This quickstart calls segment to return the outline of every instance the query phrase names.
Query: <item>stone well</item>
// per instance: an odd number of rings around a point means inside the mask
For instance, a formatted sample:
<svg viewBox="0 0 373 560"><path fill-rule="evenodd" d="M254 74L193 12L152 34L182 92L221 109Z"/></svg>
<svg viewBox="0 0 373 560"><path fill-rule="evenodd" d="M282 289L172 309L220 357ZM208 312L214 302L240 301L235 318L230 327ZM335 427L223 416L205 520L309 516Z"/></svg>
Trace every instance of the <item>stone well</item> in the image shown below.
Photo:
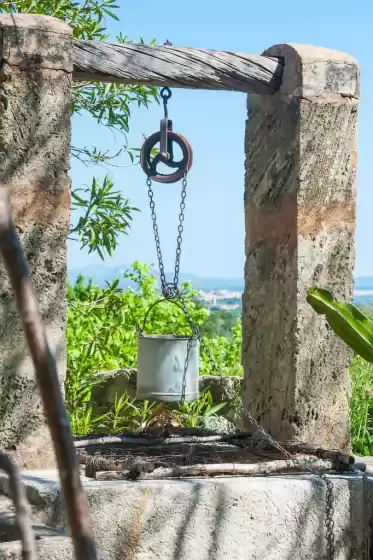
<svg viewBox="0 0 373 560"><path fill-rule="evenodd" d="M180 480L137 482L99 482L83 479L93 518L95 534L100 560L213 560L319 560L325 557L325 484L312 476L269 477L202 479L197 478ZM364 483L361 475L330 476L334 488L335 560L365 560L364 536L369 529L373 481L369 474ZM33 510L34 528L38 537L39 560L69 560L74 558L62 506L57 473L43 470L25 472L23 478ZM8 499L8 484L5 476L0 476L0 490L4 495L1 501L2 513L0 521L0 560L21 560L20 548Z"/></svg>

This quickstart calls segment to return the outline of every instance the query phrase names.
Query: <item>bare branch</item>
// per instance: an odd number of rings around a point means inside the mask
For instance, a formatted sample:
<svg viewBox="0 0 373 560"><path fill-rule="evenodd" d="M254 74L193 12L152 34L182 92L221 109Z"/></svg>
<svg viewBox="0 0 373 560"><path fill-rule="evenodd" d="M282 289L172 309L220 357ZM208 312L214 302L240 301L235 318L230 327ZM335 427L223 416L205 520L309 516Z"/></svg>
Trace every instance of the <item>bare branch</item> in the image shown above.
<svg viewBox="0 0 373 560"><path fill-rule="evenodd" d="M81 485L78 463L65 407L61 392L55 359L48 344L27 262L12 220L9 199L9 189L5 187L0 187L0 252L8 272L25 335L33 362L48 424L51 433L59 471L62 492L66 507L67 519L75 550L76 557L80 560L97 560L96 552L87 500Z"/></svg>
<svg viewBox="0 0 373 560"><path fill-rule="evenodd" d="M31 511L23 484L17 467L9 456L0 450L0 469L6 472L9 478L9 484L11 495L15 508L16 520L20 534L20 538L22 545L22 560L37 560L35 538L32 530L31 517Z"/></svg>
<svg viewBox="0 0 373 560"><path fill-rule="evenodd" d="M158 468L149 473L139 474L138 479L143 480L155 479L176 478L194 476L244 475L248 476L295 472L309 472L310 467L320 472L328 472L331 470L340 470L340 466L338 467L337 462L306 458L294 460L277 460L268 462L247 464L237 463L199 464L184 466L177 465L169 468L163 467ZM130 470L114 471L97 471L94 476L96 480L110 480L131 478L132 474ZM303 460L304 465L301 464Z"/></svg>

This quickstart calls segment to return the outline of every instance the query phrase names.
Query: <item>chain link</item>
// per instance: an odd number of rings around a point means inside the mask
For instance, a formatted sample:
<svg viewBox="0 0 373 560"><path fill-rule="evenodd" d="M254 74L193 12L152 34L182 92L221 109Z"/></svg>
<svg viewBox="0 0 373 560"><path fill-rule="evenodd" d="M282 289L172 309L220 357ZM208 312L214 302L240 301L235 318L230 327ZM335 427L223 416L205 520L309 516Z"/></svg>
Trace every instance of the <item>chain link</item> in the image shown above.
<svg viewBox="0 0 373 560"><path fill-rule="evenodd" d="M326 560L334 560L335 556L334 516L334 506L333 485L331 480L325 474L318 471L313 467L311 461L298 459L283 447L279 442L275 440L243 405L241 401L236 394L232 400L237 407L248 419L255 427L258 432L275 448L284 455L287 460L291 460L303 468L307 468L310 473L320 478L326 484L326 514L325 518L326 534ZM179 295L179 301L195 335L200 342L201 346L218 377L222 378L223 376L219 369L217 364L210 352L199 331L199 329L187 308L185 300Z"/></svg>
<svg viewBox="0 0 373 560"><path fill-rule="evenodd" d="M184 372L182 384L181 397L182 404L185 400L186 390L186 386L187 372L189 364L189 357L193 342L195 338L192 333L192 335L188 340L187 347L187 351L184 366Z"/></svg>
<svg viewBox="0 0 373 560"><path fill-rule="evenodd" d="M178 229L177 244L175 261L174 282L174 286L177 287L179 280L180 264L181 252L183 237L182 238L184 227L184 215L186 204L186 198L187 178L185 173L182 183L181 200L180 204L179 221Z"/></svg>
<svg viewBox="0 0 373 560"><path fill-rule="evenodd" d="M192 329L192 334L188 341L184 370L181 395L181 401L185 401L186 383L186 376L189 363L189 357L193 339L197 338L208 359L219 377L223 377L214 358L211 354L200 334L199 330L187 308L185 301L180 294L178 285L179 279L181 251L183 238L185 202L186 198L187 178L186 173L182 182L181 198L174 274L173 283L167 283L164 267L159 234L155 209L154 197L151 177L147 178L148 193L159 268L162 292L165 299L172 299L177 297ZM326 484L326 516L325 520L326 532L326 560L335 560L334 512L333 484L329 477L313 468L311 461L298 459L275 440L243 405L240 399L235 395L233 402L262 436L288 460L291 460L303 468L307 468L310 473L320 478Z"/></svg>
<svg viewBox="0 0 373 560"><path fill-rule="evenodd" d="M163 259L160 241L159 231L155 209L154 194L152 188L152 181L150 177L147 178L148 195L154 234L160 277L162 293L166 299L171 299L179 295L179 290L178 285L179 281L180 263L182 248L185 215L184 215L186 204L187 174L185 174L182 183L181 197L179 217L178 231L176 252L173 283L167 283L166 275L164 267Z"/></svg>
<svg viewBox="0 0 373 560"><path fill-rule="evenodd" d="M160 241L159 231L157 221L155 209L154 194L152 188L152 181L149 176L146 183L148 188L149 206L150 204L151 215L153 226L154 235L159 268L162 291L163 292L167 284L166 279L164 268L161 248Z"/></svg>

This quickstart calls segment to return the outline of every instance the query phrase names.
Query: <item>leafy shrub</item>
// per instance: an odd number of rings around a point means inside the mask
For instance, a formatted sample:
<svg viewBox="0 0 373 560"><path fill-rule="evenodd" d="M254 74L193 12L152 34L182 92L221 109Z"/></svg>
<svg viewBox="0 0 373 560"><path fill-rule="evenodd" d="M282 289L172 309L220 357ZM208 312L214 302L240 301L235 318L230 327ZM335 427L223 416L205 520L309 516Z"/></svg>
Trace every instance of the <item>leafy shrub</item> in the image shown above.
<svg viewBox="0 0 373 560"><path fill-rule="evenodd" d="M93 416L90 403L92 387L98 381L94 374L100 371L137 366L137 349L138 325L142 326L146 312L152 304L159 300L156 278L150 273L150 268L136 261L130 270L122 275L133 284L132 288L125 290L119 289L119 279L101 289L80 277L74 286L68 286L68 326L67 331L68 363L66 385L66 400L74 433L83 434L96 429L109 426L111 431L126 430L134 430L142 424L153 405L149 403L137 404L125 395L120 396L112 410L108 414L98 418ZM220 373L238 375L242 373L240 362L241 344L241 325L238 321L234 326L231 340L221 337L214 339L205 339L205 344L216 362ZM191 328L183 311L171 303L164 302L154 307L149 314L146 327L147 332L158 333L191 334ZM207 309L199 307L195 300L197 293L186 283L183 287L183 297L188 311L197 325L202 326L211 312ZM188 425L197 415L196 410L201 406L208 410L208 396L202 401L193 405L184 403L178 413L183 420L184 425ZM200 374L216 374L215 370L204 353L201 353Z"/></svg>
<svg viewBox="0 0 373 560"><path fill-rule="evenodd" d="M352 445L353 452L362 455L372 455L373 448L373 320L356 306L347 302L335 300L329 291L321 288L311 288L308 293L307 300L317 313L324 315L329 325L336 335L348 345L355 352L355 357L350 369L352 381L352 396L350 400L350 418ZM371 315L371 309L368 308L368 314Z"/></svg>
<svg viewBox="0 0 373 560"><path fill-rule="evenodd" d="M119 394L112 409L102 416L93 416L90 399L96 372L125 367L137 367L137 327L142 324L146 312L150 305L159 299L156 279L150 272L150 268L137 262L123 276L134 284L132 289L120 290L117 280L102 289L80 278L74 286L68 286L68 368L66 384L66 397L72 428L76 436L103 430L115 433L138 430L149 419L156 405L147 401L139 402ZM352 397L350 401L350 419L353 452L360 455L373 455L373 366L356 355L350 370L352 381ZM204 342L217 364L219 372L224 375L242 375L241 357L242 335L241 321L237 321L232 325L230 337L214 336L213 329L207 336L205 328ZM221 406L213 406L211 394L205 390L198 401L165 405L166 409L172 412L184 426L203 427L205 419L220 412ZM184 334L190 334L190 327L184 314L174 305L165 303L156 306L149 316L148 332ZM184 296L188 310L196 323L202 328L207 323L211 328L210 312L195 301L196 293L189 285L184 285ZM217 372L202 350L200 362L200 373L214 376Z"/></svg>

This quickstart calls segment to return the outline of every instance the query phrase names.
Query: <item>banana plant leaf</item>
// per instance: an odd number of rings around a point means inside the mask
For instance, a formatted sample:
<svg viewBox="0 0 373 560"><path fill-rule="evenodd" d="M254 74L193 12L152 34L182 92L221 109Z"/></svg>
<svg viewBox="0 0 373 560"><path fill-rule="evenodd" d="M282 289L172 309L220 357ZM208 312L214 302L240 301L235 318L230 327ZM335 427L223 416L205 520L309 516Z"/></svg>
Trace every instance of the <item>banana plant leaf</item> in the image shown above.
<svg viewBox="0 0 373 560"><path fill-rule="evenodd" d="M335 300L329 291L321 288L312 288L308 291L307 300L308 302L318 314L324 315L329 325L336 335L341 339L357 354L367 361L373 364L373 322L367 317L354 305L341 301Z"/></svg>

